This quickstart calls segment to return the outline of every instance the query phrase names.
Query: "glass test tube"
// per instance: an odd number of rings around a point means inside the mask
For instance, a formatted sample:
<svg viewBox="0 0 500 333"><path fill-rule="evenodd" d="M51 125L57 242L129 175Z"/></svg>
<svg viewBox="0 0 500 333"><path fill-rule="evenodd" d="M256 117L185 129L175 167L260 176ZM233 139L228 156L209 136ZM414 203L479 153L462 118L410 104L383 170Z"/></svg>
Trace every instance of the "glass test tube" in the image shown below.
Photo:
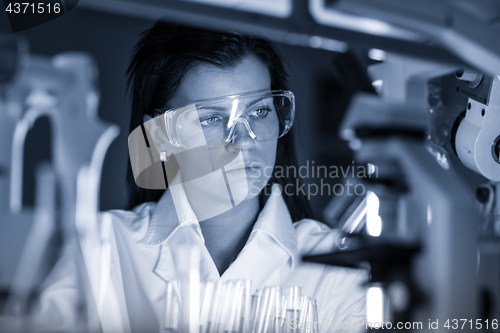
<svg viewBox="0 0 500 333"><path fill-rule="evenodd" d="M167 332L178 333L179 331L179 303L178 296L175 289L174 282L167 282L166 293L166 308L165 323L164 327Z"/></svg>

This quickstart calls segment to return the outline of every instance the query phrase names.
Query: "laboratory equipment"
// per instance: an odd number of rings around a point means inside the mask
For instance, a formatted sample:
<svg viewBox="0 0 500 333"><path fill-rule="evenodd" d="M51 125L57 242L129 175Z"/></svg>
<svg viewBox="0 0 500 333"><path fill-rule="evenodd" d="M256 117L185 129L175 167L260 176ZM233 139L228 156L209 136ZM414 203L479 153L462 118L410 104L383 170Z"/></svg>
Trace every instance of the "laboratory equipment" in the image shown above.
<svg viewBox="0 0 500 333"><path fill-rule="evenodd" d="M500 130L498 126L500 122L500 79L496 76L484 75L480 72L476 72L468 77L460 71L457 75L461 81L466 81L468 84L460 84L457 88L460 92L469 97L467 103L465 116L459 122L458 127L454 136L454 147L457 155L462 163L469 168L488 179L494 182L500 182Z"/></svg>
<svg viewBox="0 0 500 333"><path fill-rule="evenodd" d="M354 146L357 161L364 165L371 163L377 167L379 177L369 179L369 194L366 199L366 233L358 233L355 242L333 254L307 259L315 261L356 267L363 262L370 263L372 288L380 288L393 306L390 311L374 317L369 313L378 306L367 306L367 321L383 322L426 322L430 319L444 322L448 319L475 316L476 308L475 270L477 249L476 240L476 224L478 220L475 209L474 198L469 189L463 182L441 166L425 147L427 125L427 81L437 76L448 74L454 69L444 65L387 54L385 63L371 69L372 74L380 74L384 83L381 96L361 94L352 102L340 134ZM396 306L398 297L406 300L402 305ZM372 301L373 294L368 294L367 305Z"/></svg>
<svg viewBox="0 0 500 333"><path fill-rule="evenodd" d="M58 232L64 239L62 252L71 251L78 268L78 283L79 297L72 310L78 320L72 330L109 331L106 321L108 308L97 309L96 300L100 297L102 278L106 273L106 251L101 251L105 242L105 226L97 226L100 177L101 169L107 149L119 132L118 126L103 123L97 116L99 97L95 84L97 69L92 57L82 53L63 53L50 58L30 55L27 44L23 39L10 36L1 36L0 42L5 61L1 62L8 74L3 77L1 89L0 112L2 131L2 165L7 171L9 182L2 181L1 197L2 222L16 219L20 213L33 221L11 288L5 312L0 324L5 330L18 331L33 331L35 327L30 321L32 305L41 282L58 255L53 252L53 239ZM23 180L24 144L29 130L39 117L48 117L51 126L53 159L51 163L39 168L35 209L31 213L24 207L22 198ZM5 223L1 228L8 228L9 224Z"/></svg>
<svg viewBox="0 0 500 333"><path fill-rule="evenodd" d="M251 291L251 280L221 281L201 281L185 280L168 280L167 287L165 325L164 329L168 332L176 333L183 332L199 332L203 333L218 332L281 333L295 332L314 333L319 331L316 301L310 297L301 294L300 287L294 286L289 287L275 286L265 287L261 290ZM186 289L189 293L184 294L182 289Z"/></svg>
<svg viewBox="0 0 500 333"><path fill-rule="evenodd" d="M257 290L253 289L251 280L205 280L200 277L200 248L186 241L180 244L173 255L176 268L176 279L166 281L166 299L164 328L167 332L178 333L216 333L220 332L251 333L286 333L290 332L313 333L319 332L319 324L316 300L302 293L300 286L264 286Z"/></svg>

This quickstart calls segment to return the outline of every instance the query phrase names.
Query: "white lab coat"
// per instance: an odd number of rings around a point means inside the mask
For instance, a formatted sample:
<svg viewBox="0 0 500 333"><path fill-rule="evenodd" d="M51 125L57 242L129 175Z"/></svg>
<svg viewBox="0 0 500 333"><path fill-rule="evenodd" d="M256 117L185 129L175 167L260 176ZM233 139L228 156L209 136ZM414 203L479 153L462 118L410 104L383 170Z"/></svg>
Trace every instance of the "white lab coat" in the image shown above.
<svg viewBox="0 0 500 333"><path fill-rule="evenodd" d="M109 264L101 273L101 285L96 302L105 332L162 332L165 324L165 306L166 282L176 278L176 269L172 253L186 241L201 246L200 277L207 280L220 280L252 279L252 289L260 289L266 286L301 286L302 293L316 299L321 332L338 332L337 328L343 326L351 331L363 331L364 326L352 325L365 319L365 289L361 286L367 279L366 271L322 265L301 263L301 255L326 253L332 250L337 232L317 221L306 219L293 223L281 194L274 191L259 215L246 244L236 259L221 276L204 244L204 238L198 223L189 218L193 214L188 202L185 207L185 215L177 216L170 193L168 189L158 203L144 203L131 211L115 210L102 213L99 220L110 224L108 242ZM40 301L40 314L53 326L74 328L75 317L71 305L76 299L75 276L76 272L75 263L68 252L54 270L48 280Z"/></svg>

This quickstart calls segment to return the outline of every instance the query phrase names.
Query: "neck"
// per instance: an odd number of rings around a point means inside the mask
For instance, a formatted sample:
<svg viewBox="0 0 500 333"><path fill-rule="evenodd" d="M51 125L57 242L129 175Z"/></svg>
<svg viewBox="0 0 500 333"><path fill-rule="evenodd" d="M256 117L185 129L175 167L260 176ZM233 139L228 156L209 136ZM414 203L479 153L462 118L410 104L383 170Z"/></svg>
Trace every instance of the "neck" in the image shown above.
<svg viewBox="0 0 500 333"><path fill-rule="evenodd" d="M260 210L258 195L242 202L235 207L219 215L200 222L200 226L205 239L205 244L215 263L221 275L235 259L244 246L255 223Z"/></svg>

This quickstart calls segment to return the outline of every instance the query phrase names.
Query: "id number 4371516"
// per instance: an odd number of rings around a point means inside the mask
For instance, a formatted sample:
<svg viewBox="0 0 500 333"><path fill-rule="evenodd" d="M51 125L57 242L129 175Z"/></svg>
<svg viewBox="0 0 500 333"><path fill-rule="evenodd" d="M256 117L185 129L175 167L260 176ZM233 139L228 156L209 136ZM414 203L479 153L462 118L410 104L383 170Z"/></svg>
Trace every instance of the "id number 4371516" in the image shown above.
<svg viewBox="0 0 500 333"><path fill-rule="evenodd" d="M489 320L477 319L475 321L472 319L448 319L443 326L448 329L454 329L452 330L458 329L462 330L463 329L475 329L479 330L484 329L488 330L489 329L498 329L499 325L498 323L498 319Z"/></svg>
<svg viewBox="0 0 500 333"><path fill-rule="evenodd" d="M32 2L28 3L28 2L19 3L9 3L6 8L6 12L16 14L25 14L29 13L34 14L49 14L53 13L57 14L61 12L61 4L56 2L52 3L36 2Z"/></svg>

